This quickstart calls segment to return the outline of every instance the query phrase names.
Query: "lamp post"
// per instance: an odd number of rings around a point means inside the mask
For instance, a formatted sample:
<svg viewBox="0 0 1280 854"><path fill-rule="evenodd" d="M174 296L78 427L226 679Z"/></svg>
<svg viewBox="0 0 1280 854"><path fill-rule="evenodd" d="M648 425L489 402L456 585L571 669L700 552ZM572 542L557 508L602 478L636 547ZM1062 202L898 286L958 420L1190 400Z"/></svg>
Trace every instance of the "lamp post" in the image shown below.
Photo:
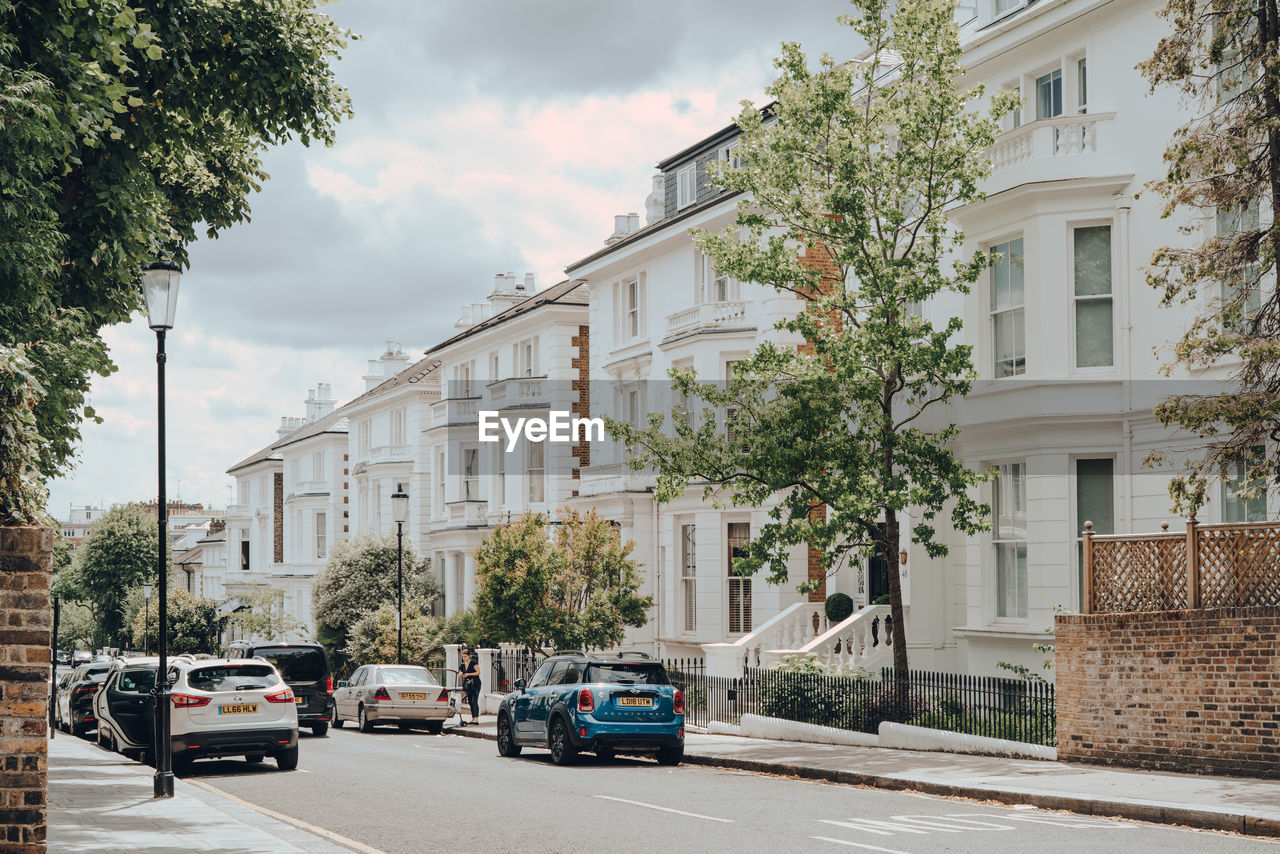
<svg viewBox="0 0 1280 854"><path fill-rule="evenodd" d="M150 327L157 335L157 355L158 513L158 667L153 693L155 723L152 755L155 761L153 797L174 797L170 732L170 689L167 673L167 565L166 561L167 517L165 443L165 332L173 327L181 273L180 267L170 261L157 261L142 272L142 286Z"/></svg>
<svg viewBox="0 0 1280 854"><path fill-rule="evenodd" d="M397 627L397 664L402 664L402 623L403 601L403 549L402 545L403 531L403 524L407 517L407 513L409 497L403 490L403 485L398 483L396 492L391 495L392 516L397 525L397 584L398 594L396 623Z"/></svg>
<svg viewBox="0 0 1280 854"><path fill-rule="evenodd" d="M152 593L152 584L144 584L143 587L145 602L144 633L144 655L150 655L149 640L149 604Z"/></svg>

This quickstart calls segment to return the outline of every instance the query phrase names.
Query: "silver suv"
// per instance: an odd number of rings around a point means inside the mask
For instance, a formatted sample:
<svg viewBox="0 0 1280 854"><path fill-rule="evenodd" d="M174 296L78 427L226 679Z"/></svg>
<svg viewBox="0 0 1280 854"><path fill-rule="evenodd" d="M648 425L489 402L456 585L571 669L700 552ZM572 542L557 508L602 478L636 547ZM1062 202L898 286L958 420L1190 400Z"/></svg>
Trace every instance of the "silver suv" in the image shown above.
<svg viewBox="0 0 1280 854"><path fill-rule="evenodd" d="M238 659L174 660L168 674L172 685L171 736L174 770L189 770L190 763L198 758L244 755L248 762L258 762L271 755L280 770L294 770L298 763L298 721L294 693L271 663L261 658Z"/></svg>

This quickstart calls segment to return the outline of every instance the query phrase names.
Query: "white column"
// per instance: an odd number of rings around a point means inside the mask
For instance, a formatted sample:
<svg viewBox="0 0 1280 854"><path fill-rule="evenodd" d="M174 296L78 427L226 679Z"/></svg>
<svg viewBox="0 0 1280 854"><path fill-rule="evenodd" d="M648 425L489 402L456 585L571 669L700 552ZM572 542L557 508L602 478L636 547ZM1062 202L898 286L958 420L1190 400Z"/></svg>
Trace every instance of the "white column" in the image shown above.
<svg viewBox="0 0 1280 854"><path fill-rule="evenodd" d="M446 657L445 666L446 670L445 677L446 687L456 687L458 684L457 675L457 671L460 665L460 656L461 644L446 644L444 647Z"/></svg>
<svg viewBox="0 0 1280 854"><path fill-rule="evenodd" d="M458 586L453 564L453 552L443 552L439 554L442 562L445 593L445 617L451 617L459 610L458 603L461 591Z"/></svg>
<svg viewBox="0 0 1280 854"><path fill-rule="evenodd" d="M490 707L495 714L500 701L490 701L489 696L497 690L493 677L495 655L496 657L500 650L485 648L477 650L479 671L481 680L480 699L480 710L482 714L490 714Z"/></svg>
<svg viewBox="0 0 1280 854"><path fill-rule="evenodd" d="M463 588L464 594L461 609L469 608L474 603L475 595L475 560L473 551L468 550L459 554L459 558L463 577Z"/></svg>

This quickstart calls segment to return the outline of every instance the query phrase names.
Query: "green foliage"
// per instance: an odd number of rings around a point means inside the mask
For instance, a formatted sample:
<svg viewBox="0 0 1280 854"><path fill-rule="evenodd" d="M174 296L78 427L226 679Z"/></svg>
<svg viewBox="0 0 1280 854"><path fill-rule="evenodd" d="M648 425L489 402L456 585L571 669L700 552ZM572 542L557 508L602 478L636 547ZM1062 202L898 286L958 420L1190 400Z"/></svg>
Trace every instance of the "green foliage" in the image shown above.
<svg viewBox="0 0 1280 854"><path fill-rule="evenodd" d="M908 723L915 726L1050 746L1056 746L1056 721L1054 704L1047 700L1022 697L1010 708L968 708L958 699L944 698L936 703L934 707L911 718Z"/></svg>
<svg viewBox="0 0 1280 854"><path fill-rule="evenodd" d="M284 591L276 588L265 588L241 595L246 601L245 607L231 614L227 621L234 630L235 637L266 640L306 639L306 626L286 612L284 605Z"/></svg>
<svg viewBox="0 0 1280 854"><path fill-rule="evenodd" d="M100 648L98 642L98 622L92 610L83 603L63 600L60 605L57 648L68 650L84 649L89 650Z"/></svg>
<svg viewBox="0 0 1280 854"><path fill-rule="evenodd" d="M854 610L853 600L846 594L836 592L827 597L824 603L824 612L830 624L835 625L849 618Z"/></svg>
<svg viewBox="0 0 1280 854"><path fill-rule="evenodd" d="M167 593L168 653L174 655L185 653L196 654L216 654L222 621L217 614L219 603L216 599L195 596L184 589L173 588ZM159 623L158 614L158 590L154 592L148 609L140 591L134 590L134 596L138 605L131 623L131 645L134 650L149 649L154 655L158 650ZM149 627L149 638L145 634Z"/></svg>
<svg viewBox="0 0 1280 854"><path fill-rule="evenodd" d="M45 519L43 508L47 500L47 493L39 469L39 460L46 444L37 429L35 410L37 404L44 394L44 388L34 376L34 369L25 346L9 347L0 346L0 526L35 524Z"/></svg>
<svg viewBox="0 0 1280 854"><path fill-rule="evenodd" d="M644 626L653 598L636 594L641 580L634 560L630 557L634 542L623 543L617 530L607 520L591 511L585 514L566 508L554 527L543 514L528 514L495 529L476 551L477 580L476 613L490 639L523 644L531 650L608 648L623 642L626 626Z"/></svg>
<svg viewBox="0 0 1280 854"><path fill-rule="evenodd" d="M741 168L713 164L715 184L742 193L735 224L722 235L694 231L696 245L711 257L718 272L801 298L806 309L778 326L808 342L802 349L768 342L736 365L728 382L700 382L691 370L671 371L678 401L668 431L661 412L652 413L646 429L611 421L610 433L627 441L635 469L658 469L657 500L669 502L702 482L704 498L772 510L733 571L747 576L767 567L771 584L788 581L788 555L799 544L816 548L828 573L879 548L889 559L896 668L907 668L899 573L899 513L910 507L917 522L909 534L932 558L946 554L946 545L935 538L934 518L947 507L953 528L970 535L986 528L988 509L970 497L985 476L969 470L951 449L956 426L924 427L920 415L967 393L973 376L969 346L957 345L960 317L936 327L913 308L938 294L967 292L988 262L985 252L956 260L964 237L949 225L945 211L981 199L978 183L991 169L987 152L998 132L997 119L1018 102L1015 93L996 93L988 115L971 109L984 89L957 87L963 73L952 3L938 0L854 0L858 15L842 18L870 47L866 59L838 65L825 55L815 73L796 44L785 44L775 64L781 74L767 92L776 101L762 111L748 104L739 116ZM816 589L808 578L798 588Z"/></svg>
<svg viewBox="0 0 1280 854"><path fill-rule="evenodd" d="M1196 512L1207 500L1206 481L1224 475L1233 464L1245 467L1243 498L1255 497L1280 478L1280 449L1273 440L1280 432L1280 292L1266 284L1274 279L1280 244L1280 136L1275 132L1280 116L1280 5L1274 0L1243 3L1167 0L1160 14L1172 23L1172 31L1160 40L1151 58L1138 65L1152 86L1173 86L1201 111L1176 132L1165 152L1166 177L1149 184L1165 198L1165 218L1181 210L1196 218L1216 218L1206 238L1155 249L1147 281L1160 292L1163 306L1195 304L1198 312L1174 345L1164 370L1222 368L1215 376L1225 376L1214 392L1177 395L1163 400L1154 411L1163 425L1180 427L1199 438L1183 474L1171 480L1169 491L1176 512ZM1187 237L1204 235L1198 222L1179 229ZM1167 455L1157 452L1146 458L1149 466L1165 464Z"/></svg>
<svg viewBox="0 0 1280 854"><path fill-rule="evenodd" d="M781 662L761 674L759 693L761 714L768 716L818 725L869 732L874 732L883 717L888 700L881 701L876 693L856 690L860 683L871 684L863 669L831 669L820 665L812 654L785 656Z"/></svg>
<svg viewBox="0 0 1280 854"><path fill-rule="evenodd" d="M470 646L475 649L488 648L495 648L497 644L486 631L475 609L471 608L457 612L443 621L441 632L444 643L460 643Z"/></svg>
<svg viewBox="0 0 1280 854"><path fill-rule="evenodd" d="M344 661L352 627L362 618L386 603L394 607L397 601L397 546L395 537L366 535L338 543L332 550L325 566L317 576L313 591L313 614L317 640L326 647L332 662ZM439 597L440 591L430 569L430 559L417 556L410 543L405 543L403 556L404 601L421 600L429 603Z"/></svg>
<svg viewBox="0 0 1280 854"><path fill-rule="evenodd" d="M55 590L67 600L82 601L91 607L98 622L95 647L123 647L128 645L129 632L125 622L131 614L127 601L130 590L145 583L156 583L158 550L158 523L139 505L114 505L93 522L78 551L73 569L60 574ZM165 560L171 568L173 555L165 542Z"/></svg>
<svg viewBox="0 0 1280 854"><path fill-rule="evenodd" d="M394 603L383 603L375 610L367 613L350 628L348 643L343 653L352 668L367 664L396 663L397 638L396 609ZM405 602L402 620L402 641L403 663L428 666L443 656L444 635L442 622L429 614L429 603L419 599Z"/></svg>
<svg viewBox="0 0 1280 854"><path fill-rule="evenodd" d="M14 435L27 448L12 448L7 440L0 458L1 525L35 520L41 501L28 482L33 464L41 481L68 467L84 420L98 418L84 403L91 376L114 370L100 335L101 327L124 321L140 306L139 271L162 254L185 265L187 248L201 229L210 238L249 217L248 197L267 177L260 158L265 148L295 138L332 143L335 122L351 113L348 93L334 82L331 66L348 36L308 0L164 0L23 0L0 0L0 327L0 351L23 354L20 372L9 362L0 367L0 431L21 415L8 404L14 375L27 374L42 393L30 395L36 428Z"/></svg>

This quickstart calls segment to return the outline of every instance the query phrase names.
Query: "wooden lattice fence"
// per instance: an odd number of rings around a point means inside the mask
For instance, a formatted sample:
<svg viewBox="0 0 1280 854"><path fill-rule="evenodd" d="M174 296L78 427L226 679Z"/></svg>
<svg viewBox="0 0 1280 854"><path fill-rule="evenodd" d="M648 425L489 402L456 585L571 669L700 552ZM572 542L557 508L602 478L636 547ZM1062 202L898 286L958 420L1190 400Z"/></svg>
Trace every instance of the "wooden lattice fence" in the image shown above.
<svg viewBox="0 0 1280 854"><path fill-rule="evenodd" d="M1091 522L1086 523L1083 535L1084 569L1084 613L1172 610L1190 608L1280 605L1280 522L1200 525L1193 516L1187 523L1186 532L1170 532L1166 522L1161 533L1126 535L1094 535Z"/></svg>

